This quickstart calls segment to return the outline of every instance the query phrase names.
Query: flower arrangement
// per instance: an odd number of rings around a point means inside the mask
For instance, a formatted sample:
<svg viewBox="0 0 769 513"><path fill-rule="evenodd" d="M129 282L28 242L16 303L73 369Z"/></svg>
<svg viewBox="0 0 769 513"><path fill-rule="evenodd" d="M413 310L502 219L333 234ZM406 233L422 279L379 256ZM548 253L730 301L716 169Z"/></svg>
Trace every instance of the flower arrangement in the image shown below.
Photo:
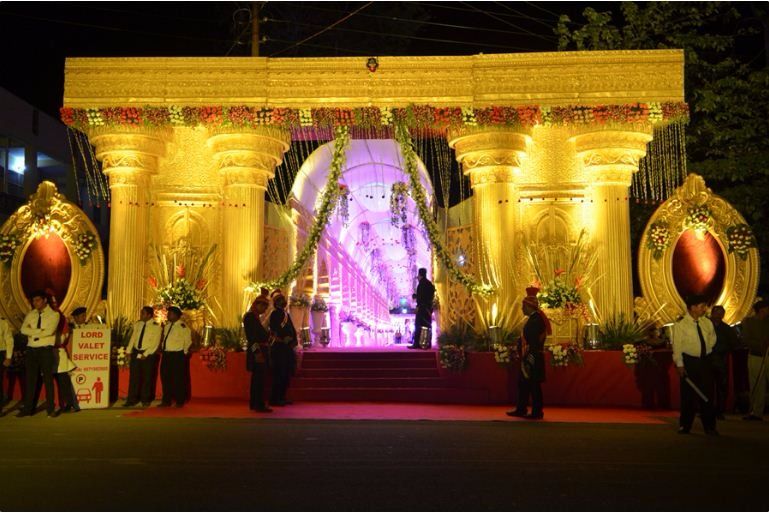
<svg viewBox="0 0 769 513"><path fill-rule="evenodd" d="M571 365L583 365L583 358L580 348L575 344L553 344L547 347L551 354L551 365L554 367L565 367Z"/></svg>
<svg viewBox="0 0 769 513"><path fill-rule="evenodd" d="M696 232L706 232L712 223L712 213L706 205L699 205L701 206L692 207L688 209L686 217L684 221L684 229L690 229Z"/></svg>
<svg viewBox="0 0 769 513"><path fill-rule="evenodd" d="M225 348L218 346L213 346L213 347L204 349L200 351L201 360L205 361L208 369L212 371L224 371L227 367L227 360Z"/></svg>
<svg viewBox="0 0 769 513"><path fill-rule="evenodd" d="M311 303L309 297L303 294L298 296L292 295L289 298L289 306L294 307L300 307L304 308L309 307Z"/></svg>
<svg viewBox="0 0 769 513"><path fill-rule="evenodd" d="M324 300L320 297L316 297L313 302L311 306L311 311L318 312L326 312L328 311L328 307Z"/></svg>
<svg viewBox="0 0 769 513"><path fill-rule="evenodd" d="M689 117L688 104L681 102L611 105L543 107L537 106L494 106L481 108L463 107L438 107L412 104L405 107L307 108L260 107L243 105L223 106L187 106L173 105L166 107L108 107L85 109L65 107L60 110L61 119L67 125L82 131L95 126L145 126L161 128L171 126L190 126L253 128L263 126L272 126L288 130L300 127L334 128L342 126L372 129L400 124L410 129L429 129L440 132L448 129L477 126L501 126L517 128L529 128L539 124L547 126L560 125L651 123L687 121Z"/></svg>
<svg viewBox="0 0 769 513"><path fill-rule="evenodd" d="M85 264L90 257L92 252L96 246L96 237L91 233L87 231L86 232L78 234L75 240L75 252L79 259L81 264Z"/></svg>
<svg viewBox="0 0 769 513"><path fill-rule="evenodd" d="M495 362L499 364L504 367L510 366L515 356L516 351L515 351L514 347L508 344L496 343L492 345L492 349L494 356Z"/></svg>
<svg viewBox="0 0 769 513"><path fill-rule="evenodd" d="M757 247L756 239L751 229L748 225L743 223L731 226L727 228L726 233L729 246L728 249L729 253L734 253L744 261L747 257L749 250Z"/></svg>
<svg viewBox="0 0 769 513"><path fill-rule="evenodd" d="M342 220L345 226L348 224L349 218L349 204L350 192L348 187L344 184L340 183L339 185L338 198L338 215Z"/></svg>
<svg viewBox="0 0 769 513"><path fill-rule="evenodd" d="M654 360L651 346L645 343L638 343L636 344L624 344L622 347L624 363L628 366L639 365L652 365L657 363Z"/></svg>
<svg viewBox="0 0 769 513"><path fill-rule="evenodd" d="M424 189L419 179L416 162L417 158L412 141L407 130L404 126L396 126L396 139L401 149L405 164L404 169L409 178L411 195L415 202L421 220L426 229L430 243L437 257L444 266L453 280L459 282L471 292L483 296L489 296L493 291L493 287L480 283L460 270L442 242L441 234L428 208Z"/></svg>
<svg viewBox="0 0 769 513"><path fill-rule="evenodd" d="M12 261L17 247L21 244L21 240L17 234L12 232L7 234L0 235L0 259L4 264L9 265Z"/></svg>
<svg viewBox="0 0 769 513"><path fill-rule="evenodd" d="M665 222L658 221L651 225L647 236L646 245L647 249L651 250L653 258L657 260L661 258L663 253L670 245L672 241L672 237L669 226Z"/></svg>
<svg viewBox="0 0 769 513"><path fill-rule="evenodd" d="M567 283L562 276L563 271L556 271L556 277L545 285L544 289L537 294L541 307L555 309L577 304L582 302L579 291L576 284L571 284Z"/></svg>
<svg viewBox="0 0 769 513"><path fill-rule="evenodd" d="M209 282L207 276L209 275L217 245L213 245L203 254L189 245L183 238L172 246L162 250L153 245L149 246L152 254L151 263L151 274L147 281L155 293L157 301L166 307L174 305L184 310L206 309L212 316L213 314L207 302Z"/></svg>
<svg viewBox="0 0 769 513"><path fill-rule="evenodd" d="M282 288L297 277L310 257L315 253L323 231L328 222L336 204L336 197L339 191L338 183L341 176L346 156L345 151L350 139L349 131L344 127L337 127L336 134L328 179L327 183L320 197L320 203L316 213L316 218L311 228L302 251L298 253L294 261L284 273L276 279L266 282L255 282L246 287L246 293L255 294L263 287L271 290Z"/></svg>
<svg viewBox="0 0 769 513"><path fill-rule="evenodd" d="M466 356L464 348L456 345L442 345L439 350L439 359L441 367L453 372L460 372L466 367Z"/></svg>
<svg viewBox="0 0 769 513"><path fill-rule="evenodd" d="M391 223L394 227L398 227L400 223L405 224L407 221L407 203L408 187L406 183L400 181L393 184L391 188L390 205Z"/></svg>
<svg viewBox="0 0 769 513"><path fill-rule="evenodd" d="M627 366L632 366L638 363L638 353L634 344L624 344L622 347L624 362Z"/></svg>
<svg viewBox="0 0 769 513"><path fill-rule="evenodd" d="M125 369L129 367L130 361L126 352L126 348L122 346L112 347L112 352L114 356L114 361L117 366L122 369Z"/></svg>

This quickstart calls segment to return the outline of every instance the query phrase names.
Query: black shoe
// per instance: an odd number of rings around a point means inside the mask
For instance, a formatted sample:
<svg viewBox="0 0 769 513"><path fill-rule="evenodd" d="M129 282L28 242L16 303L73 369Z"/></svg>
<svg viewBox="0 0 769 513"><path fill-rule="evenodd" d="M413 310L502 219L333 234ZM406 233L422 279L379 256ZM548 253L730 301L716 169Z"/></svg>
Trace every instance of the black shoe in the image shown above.
<svg viewBox="0 0 769 513"><path fill-rule="evenodd" d="M722 420L722 421L726 420L724 414L720 413L716 415L716 417L718 420Z"/></svg>
<svg viewBox="0 0 769 513"><path fill-rule="evenodd" d="M411 345L407 346L407 349L420 349L420 347L418 346Z"/></svg>
<svg viewBox="0 0 769 513"><path fill-rule="evenodd" d="M286 405L292 405L294 401L286 399L282 402Z"/></svg>
<svg viewBox="0 0 769 513"><path fill-rule="evenodd" d="M273 411L271 408L265 406L261 406L261 407L252 408L253 411L263 413L269 413Z"/></svg>
<svg viewBox="0 0 769 513"><path fill-rule="evenodd" d="M715 429L706 429L705 432L706 435L711 436L720 436L719 432Z"/></svg>
<svg viewBox="0 0 769 513"><path fill-rule="evenodd" d="M127 401L121 406L125 408L137 406L138 402L129 402Z"/></svg>
<svg viewBox="0 0 769 513"><path fill-rule="evenodd" d="M17 412L16 418L19 418L32 416L32 414L27 412L22 411L18 413Z"/></svg>
<svg viewBox="0 0 769 513"><path fill-rule="evenodd" d="M676 432L680 435L685 435L690 433L690 429L689 428L679 427L678 431Z"/></svg>
<svg viewBox="0 0 769 513"><path fill-rule="evenodd" d="M286 406L286 402L284 401L276 401L272 402L271 400L270 405L270 406L277 407L281 407Z"/></svg>
<svg viewBox="0 0 769 513"><path fill-rule="evenodd" d="M54 411L52 412L48 412L47 415L48 418L55 418L59 416L59 411Z"/></svg>
<svg viewBox="0 0 769 513"><path fill-rule="evenodd" d="M167 408L172 406L172 404L170 403L162 403L162 402L156 406L159 408Z"/></svg>
<svg viewBox="0 0 769 513"><path fill-rule="evenodd" d="M745 417L744 415L743 420L750 421L762 421L762 418L758 416L751 414L746 416Z"/></svg>
<svg viewBox="0 0 769 513"><path fill-rule="evenodd" d="M142 405L142 407L146 408L150 406L151 406L151 402L144 402L140 404Z"/></svg>
<svg viewBox="0 0 769 513"><path fill-rule="evenodd" d="M176 403L175 406L176 408L180 408L184 407L184 403Z"/></svg>
<svg viewBox="0 0 769 513"><path fill-rule="evenodd" d="M524 416L524 418L531 420L539 420L543 419L544 415L543 413L532 413Z"/></svg>
<svg viewBox="0 0 769 513"><path fill-rule="evenodd" d="M525 418L527 415L526 411L512 410L512 411L505 412L507 416L514 417Z"/></svg>
<svg viewBox="0 0 769 513"><path fill-rule="evenodd" d="M81 411L81 408L78 406L74 406L71 411L72 413L76 413Z"/></svg>

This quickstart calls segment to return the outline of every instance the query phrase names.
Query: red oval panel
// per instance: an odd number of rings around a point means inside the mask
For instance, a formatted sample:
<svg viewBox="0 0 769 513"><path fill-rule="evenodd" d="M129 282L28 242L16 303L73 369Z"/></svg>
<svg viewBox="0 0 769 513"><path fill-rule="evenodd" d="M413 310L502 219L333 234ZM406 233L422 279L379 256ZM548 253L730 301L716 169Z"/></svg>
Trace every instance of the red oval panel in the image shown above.
<svg viewBox="0 0 769 513"><path fill-rule="evenodd" d="M693 230L687 230L681 236L676 244L673 255L673 275L675 286L681 297L696 294L704 295L710 303L715 302L723 289L726 263L722 249L716 240L710 233L706 232L701 240Z"/></svg>
<svg viewBox="0 0 769 513"><path fill-rule="evenodd" d="M57 234L52 234L47 238L40 238L33 241L28 247L23 257L21 268L21 282L23 291L28 296L32 291L52 289L59 305L63 302L69 287L72 272L70 255L62 239Z"/></svg>

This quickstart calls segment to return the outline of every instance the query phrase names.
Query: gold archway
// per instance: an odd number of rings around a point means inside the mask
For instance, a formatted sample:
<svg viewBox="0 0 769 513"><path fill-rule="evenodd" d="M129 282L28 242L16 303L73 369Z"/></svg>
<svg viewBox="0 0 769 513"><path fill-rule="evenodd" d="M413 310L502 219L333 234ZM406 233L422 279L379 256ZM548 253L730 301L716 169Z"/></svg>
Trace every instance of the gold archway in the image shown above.
<svg viewBox="0 0 769 513"><path fill-rule="evenodd" d="M675 285L673 275L673 254L678 240L686 230L707 231L715 239L723 253L726 266L723 287L715 303L726 308L725 322L732 323L741 320L749 313L756 296L759 278L759 255L755 245L755 238L740 213L724 199L716 195L707 187L703 178L691 173L682 186L656 210L646 226L638 255L638 270L643 296L652 311L659 311L659 317L664 322L673 322L685 309L684 302Z"/></svg>
<svg viewBox="0 0 769 513"><path fill-rule="evenodd" d="M22 262L31 243L36 239L54 234L60 237L69 255L71 264L71 277L65 296L60 306L64 313L77 306L84 306L92 313L100 300L104 276L104 254L96 228L84 212L59 193L53 183L44 180L26 204L20 207L0 228L2 244L0 271L0 313L16 327L20 326L26 313L31 307L22 286L21 275Z"/></svg>

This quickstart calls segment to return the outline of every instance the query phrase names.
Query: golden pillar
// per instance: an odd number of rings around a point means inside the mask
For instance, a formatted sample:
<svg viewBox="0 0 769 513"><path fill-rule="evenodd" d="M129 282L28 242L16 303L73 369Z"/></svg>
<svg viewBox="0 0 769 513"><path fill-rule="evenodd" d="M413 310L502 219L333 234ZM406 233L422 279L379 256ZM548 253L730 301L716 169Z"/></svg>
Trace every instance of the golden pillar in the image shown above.
<svg viewBox="0 0 769 513"><path fill-rule="evenodd" d="M230 132L218 132L209 136L208 143L213 152L215 161L223 178L222 255L222 293L221 302L223 313L222 325L229 327L238 326L242 315L241 308L244 290L248 283L261 278L260 264L263 250L265 213L264 196L268 182L274 175L276 166L281 164L283 153L289 148L290 135L277 129L265 128Z"/></svg>
<svg viewBox="0 0 769 513"><path fill-rule="evenodd" d="M108 301L113 318L124 316L133 320L143 303L144 294L146 250L148 239L151 176L158 173L159 160L165 153L165 142L168 137L168 132L142 128L123 128L104 130L96 129L89 134L91 143L95 146L96 158L102 162L102 170L108 176L111 195L110 230L108 272Z"/></svg>
<svg viewBox="0 0 769 513"><path fill-rule="evenodd" d="M630 236L629 191L633 175L638 169L639 160L645 155L647 143L652 139L650 127L648 131L604 130L581 134L573 137L577 156L583 166L590 184L593 206L593 237L598 255L594 272L597 279L592 291L599 315L604 320L622 312L628 319L632 319L633 305L632 282L632 260Z"/></svg>
<svg viewBox="0 0 769 513"><path fill-rule="evenodd" d="M469 175L474 196L473 207L474 241L480 280L497 290L486 306L489 311L483 312L486 318L481 319L482 324L492 323L512 331L515 316L514 311L519 307L517 299L522 292L524 284L520 283L515 263L518 234L520 230L517 177L521 174L521 162L525 158L530 137L526 134L505 129L484 129L449 135L449 145L456 150L456 158L461 164L465 175ZM498 308L496 318L490 317L493 304Z"/></svg>

